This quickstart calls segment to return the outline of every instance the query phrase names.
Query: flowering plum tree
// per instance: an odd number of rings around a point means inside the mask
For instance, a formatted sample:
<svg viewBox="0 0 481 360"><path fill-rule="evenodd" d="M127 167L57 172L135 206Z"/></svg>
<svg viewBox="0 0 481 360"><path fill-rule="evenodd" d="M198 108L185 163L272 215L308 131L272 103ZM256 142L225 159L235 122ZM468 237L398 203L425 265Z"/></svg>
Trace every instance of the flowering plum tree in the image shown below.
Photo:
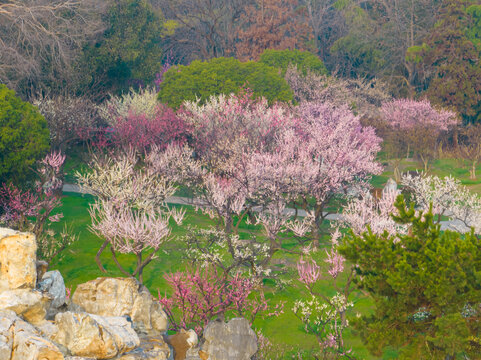
<svg viewBox="0 0 481 360"><path fill-rule="evenodd" d="M437 216L437 224L441 221L441 216L446 216L455 221L451 226L461 225L460 231L464 231L465 227L474 228L475 233L481 233L481 197L478 195L469 191L465 186L462 186L460 181L450 176L442 178L424 175L414 177L409 174L405 174L402 179L402 185L412 193L412 200L425 212L430 211Z"/></svg>
<svg viewBox="0 0 481 360"><path fill-rule="evenodd" d="M70 234L65 230L58 234L51 228L51 224L58 221L63 217L62 213L52 214L62 205L58 189L61 191L63 183L61 171L66 156L58 152L53 152L46 155L42 160L38 162L35 171L39 177L35 184L35 189L22 190L11 184L4 184L0 190L0 221L9 227L23 231L30 231L35 233L38 247L37 254L39 258L50 263L59 253L76 240L76 236Z"/></svg>
<svg viewBox="0 0 481 360"><path fill-rule="evenodd" d="M316 337L321 351L325 356L328 354L335 354L336 358L350 358L351 350L347 349L343 337L343 333L348 324L346 317L346 311L354 304L348 300L350 295L353 290L351 284L356 270L351 266L347 279L342 284L338 284L338 280L344 269L345 258L339 254L337 250L338 240L341 234L337 229L332 236L332 247L330 251L326 251L325 265L323 270L314 259L306 259L302 256L297 264L299 281L303 283L311 296L309 300L304 299L297 300L294 305L293 310L295 316L303 322L306 332L314 334ZM333 285L337 292L334 296L330 297L321 292L316 291L316 283L323 279L328 279Z"/></svg>
<svg viewBox="0 0 481 360"><path fill-rule="evenodd" d="M251 324L257 316L278 316L283 310L283 304L278 304L271 308L263 293L254 296L257 285L256 280L243 277L238 273L232 276L226 277L224 273L218 271L213 267L206 268L166 275L166 279L173 292L169 299L166 295L162 297L159 292L159 299L168 315L172 330L194 328L198 335L202 334L204 328L210 320L216 317L224 317L228 314L235 314L239 316L249 316ZM174 309L179 309L181 313L179 321L175 316Z"/></svg>
<svg viewBox="0 0 481 360"><path fill-rule="evenodd" d="M399 99L383 103L381 109L381 116L393 127L398 130L397 135L403 137L407 143L407 151L408 155L411 147L416 151L424 165L424 170L427 171L429 161L433 158L437 145L438 138L441 132L446 131L459 122L458 116L454 112L446 110L433 108L428 100L417 101L406 99Z"/></svg>
<svg viewBox="0 0 481 360"><path fill-rule="evenodd" d="M184 211L169 209L165 201L167 197L173 195L175 189L173 181L150 167L140 167L135 152L131 150L116 156L94 156L90 165L92 170L84 174L77 172L76 176L79 184L83 190L97 195L97 200L91 207L90 212L92 219L91 230L105 239L96 256L96 261L100 269L105 272L100 260L101 253L110 245L112 256L119 269L126 275L135 276L142 282L142 273L145 266L154 258L156 253L169 234L168 222L171 216L178 223L182 222ZM116 252L136 254L137 264L133 273L127 272L117 260ZM163 158L169 164L170 152ZM147 251L151 251L146 257L142 257Z"/></svg>
<svg viewBox="0 0 481 360"><path fill-rule="evenodd" d="M110 132L110 141L115 145L127 148L131 147L141 151L149 150L154 145L164 148L169 144L173 142L184 143L188 129L182 119L178 117L172 109L168 107L158 103L155 90L151 88L147 88L136 92L132 90L120 97L114 96L99 107L99 112L102 117L112 128Z"/></svg>
<svg viewBox="0 0 481 360"><path fill-rule="evenodd" d="M298 111L300 121L296 126L296 132L286 132L285 136L292 138L284 140L282 144L295 143L291 159L299 165L296 176L296 184L300 185L299 194L304 208L309 211L309 199L313 198L315 202L312 212L313 220L313 231L317 240L319 239L319 230L322 222L328 214L325 210L330 201L338 195L347 193L348 188L355 186L364 187L371 174L379 174L382 168L375 160L376 155L380 148L381 139L375 135L373 127L363 127L358 118L346 107L337 108L330 104L313 102L300 104Z"/></svg>

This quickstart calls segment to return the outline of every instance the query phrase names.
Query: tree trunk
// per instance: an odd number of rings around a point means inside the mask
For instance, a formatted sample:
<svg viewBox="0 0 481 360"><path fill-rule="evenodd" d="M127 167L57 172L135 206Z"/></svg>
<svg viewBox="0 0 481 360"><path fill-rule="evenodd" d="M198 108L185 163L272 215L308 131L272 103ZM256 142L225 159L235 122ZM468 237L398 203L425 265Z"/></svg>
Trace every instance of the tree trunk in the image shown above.
<svg viewBox="0 0 481 360"><path fill-rule="evenodd" d="M101 247L98 251L96 255L95 260L101 272L106 273L108 273L107 272L103 266L100 259L100 256L106 247L108 246L109 242L108 240L105 240Z"/></svg>
<svg viewBox="0 0 481 360"><path fill-rule="evenodd" d="M470 179L475 180L476 178L476 163L478 162L474 161L472 163L472 167L470 171Z"/></svg>

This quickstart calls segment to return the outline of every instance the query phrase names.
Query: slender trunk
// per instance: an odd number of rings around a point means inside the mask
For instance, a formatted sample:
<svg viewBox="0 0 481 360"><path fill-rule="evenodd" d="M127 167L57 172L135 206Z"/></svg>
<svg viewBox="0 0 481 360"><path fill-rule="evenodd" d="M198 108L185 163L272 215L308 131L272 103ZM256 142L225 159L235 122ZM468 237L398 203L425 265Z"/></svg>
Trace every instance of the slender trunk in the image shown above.
<svg viewBox="0 0 481 360"><path fill-rule="evenodd" d="M141 284L143 284L143 275L142 258L142 253L138 253L140 254L137 254L137 268L136 272L138 273L138 279Z"/></svg>
<svg viewBox="0 0 481 360"><path fill-rule="evenodd" d="M96 255L95 260L101 272L106 273L108 273L107 272L103 266L100 259L100 256L107 246L108 246L109 242L108 240L105 240L101 247L98 251Z"/></svg>
<svg viewBox="0 0 481 360"><path fill-rule="evenodd" d="M477 161L473 161L472 163L472 167L470 173L470 178L473 180L477 179L476 178L476 167Z"/></svg>

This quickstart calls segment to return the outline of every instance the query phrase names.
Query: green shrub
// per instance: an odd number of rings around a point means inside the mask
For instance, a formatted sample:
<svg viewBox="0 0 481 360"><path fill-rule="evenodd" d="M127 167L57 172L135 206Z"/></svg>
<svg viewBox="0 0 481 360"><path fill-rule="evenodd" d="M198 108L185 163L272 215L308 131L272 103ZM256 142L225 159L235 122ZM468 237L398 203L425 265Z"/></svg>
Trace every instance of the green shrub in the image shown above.
<svg viewBox="0 0 481 360"><path fill-rule="evenodd" d="M45 154L49 148L49 133L46 120L33 105L23 101L15 95L15 92L9 89L4 85L0 83L0 183L11 181L17 182L25 181L30 174L29 168L37 160Z"/></svg>
<svg viewBox="0 0 481 360"><path fill-rule="evenodd" d="M211 95L237 93L244 86L252 90L255 97L263 96L271 103L275 101L282 101L287 102L293 100L293 94L287 83L280 75L276 69L258 62L241 62L233 58L216 58L205 62L199 61L193 61L189 66L175 66L165 73L158 97L160 101L169 104L172 108L177 108L186 100L194 100L198 97L203 104Z"/></svg>
<svg viewBox="0 0 481 360"><path fill-rule="evenodd" d="M481 313L479 309L481 294L481 239L472 232L463 235L450 231L441 232L439 224L434 223L432 211L424 214L415 212L414 205L407 209L403 196L399 196L395 204L400 215L393 217L398 224L408 224L410 228L408 234L392 236L387 231L381 235L374 234L369 230L359 237L353 233L346 237L338 250L351 263L356 264L356 277L354 281L359 289L368 293L374 304L372 311L352 321L364 342L374 355L381 356L382 350L390 346L400 350L399 359L443 359L478 358L481 348Z"/></svg>
<svg viewBox="0 0 481 360"><path fill-rule="evenodd" d="M307 51L291 50L278 50L266 49L260 57L260 62L273 67L281 69L283 75L284 75L289 65L296 65L299 70L306 76L308 70L317 74L322 75L327 74L328 72L322 60L317 56Z"/></svg>

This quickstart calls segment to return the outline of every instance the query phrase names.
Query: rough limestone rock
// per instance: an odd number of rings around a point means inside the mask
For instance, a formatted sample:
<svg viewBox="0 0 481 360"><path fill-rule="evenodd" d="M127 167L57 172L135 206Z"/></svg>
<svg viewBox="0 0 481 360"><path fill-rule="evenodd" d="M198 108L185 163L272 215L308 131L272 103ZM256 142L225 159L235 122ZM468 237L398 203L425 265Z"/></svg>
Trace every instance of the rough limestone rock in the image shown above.
<svg viewBox="0 0 481 360"><path fill-rule="evenodd" d="M158 336L152 337L146 336L141 338L141 342L139 347L130 352L125 354L118 358L118 360L172 360L171 354L171 350L167 343L164 340L162 336Z"/></svg>
<svg viewBox="0 0 481 360"><path fill-rule="evenodd" d="M192 348L196 347L198 343L198 337L194 330L191 329L187 331L182 329L177 333L173 335L167 337L167 341L172 347L174 351L174 360L185 360L187 356L187 352Z"/></svg>
<svg viewBox="0 0 481 360"><path fill-rule="evenodd" d="M56 345L41 336L33 326L22 320L12 311L7 310L5 311L0 311L0 359L4 360L63 360L64 358L61 352Z"/></svg>
<svg viewBox="0 0 481 360"><path fill-rule="evenodd" d="M37 274L36 267L36 252L37 248L35 236L30 233L23 233L4 228L0 228L0 290L16 289L27 288L32 289L35 287Z"/></svg>
<svg viewBox="0 0 481 360"><path fill-rule="evenodd" d="M397 190L397 184L395 180L391 178L389 178L384 187L382 191L383 194L387 192L393 191Z"/></svg>
<svg viewBox="0 0 481 360"><path fill-rule="evenodd" d="M255 332L251 329L247 320L243 318L234 318L227 323L215 321L211 321L204 330L204 337L205 341L201 351L208 354L208 360L249 360L257 351L257 338Z"/></svg>
<svg viewBox="0 0 481 360"><path fill-rule="evenodd" d="M140 344L140 340L128 321L122 317L104 317L83 313L64 312L56 314L55 322L58 327L58 333L53 337L54 341L66 347L73 356L89 357L100 359L109 359L128 351L132 350Z"/></svg>
<svg viewBox="0 0 481 360"><path fill-rule="evenodd" d="M51 295L52 297L51 307L57 309L66 303L66 290L64 280L62 276L58 270L54 270L45 273L42 278L38 285L38 289Z"/></svg>
<svg viewBox="0 0 481 360"><path fill-rule="evenodd" d="M72 298L73 304L78 306L82 309L89 313L104 316L124 316L126 315L130 317L137 332L152 335L158 335L167 331L168 323L167 317L160 304L153 298L148 289L140 285L134 278L98 278L78 286Z"/></svg>
<svg viewBox="0 0 481 360"><path fill-rule="evenodd" d="M5 310L11 310L22 317L27 321L33 324L39 324L45 320L46 310L48 307L51 299L49 296L38 291L26 289L17 289L15 290L9 290L0 292L0 309Z"/></svg>

